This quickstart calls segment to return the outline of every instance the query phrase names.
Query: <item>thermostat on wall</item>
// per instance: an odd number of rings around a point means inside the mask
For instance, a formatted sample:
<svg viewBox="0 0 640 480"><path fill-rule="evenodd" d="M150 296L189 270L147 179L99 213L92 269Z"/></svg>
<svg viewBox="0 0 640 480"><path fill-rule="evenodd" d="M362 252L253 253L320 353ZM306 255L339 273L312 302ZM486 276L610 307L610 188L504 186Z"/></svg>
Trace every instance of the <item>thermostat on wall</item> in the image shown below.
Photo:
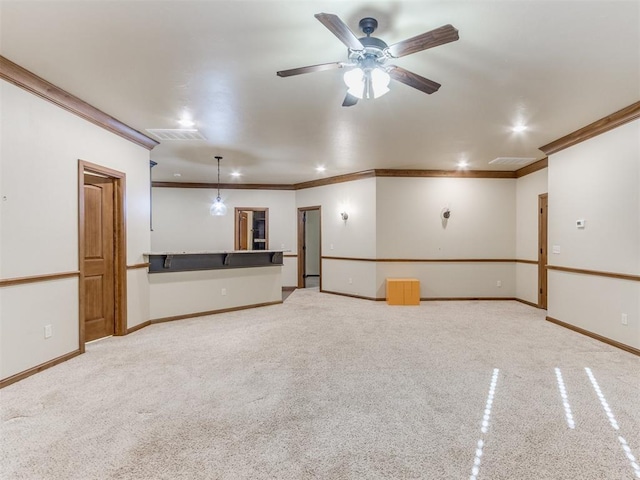
<svg viewBox="0 0 640 480"><path fill-rule="evenodd" d="M579 219L577 220L576 221L576 227L579 229L584 229L586 221L583 219Z"/></svg>

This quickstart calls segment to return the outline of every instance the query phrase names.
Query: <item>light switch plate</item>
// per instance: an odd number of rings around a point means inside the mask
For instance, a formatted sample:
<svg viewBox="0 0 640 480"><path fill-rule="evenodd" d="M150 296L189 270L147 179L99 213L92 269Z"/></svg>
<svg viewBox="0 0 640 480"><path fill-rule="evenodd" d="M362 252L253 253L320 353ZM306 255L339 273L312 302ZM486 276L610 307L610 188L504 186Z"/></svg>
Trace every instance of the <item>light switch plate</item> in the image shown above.
<svg viewBox="0 0 640 480"><path fill-rule="evenodd" d="M552 253L555 254L560 254L561 249L559 245L553 245L552 248Z"/></svg>

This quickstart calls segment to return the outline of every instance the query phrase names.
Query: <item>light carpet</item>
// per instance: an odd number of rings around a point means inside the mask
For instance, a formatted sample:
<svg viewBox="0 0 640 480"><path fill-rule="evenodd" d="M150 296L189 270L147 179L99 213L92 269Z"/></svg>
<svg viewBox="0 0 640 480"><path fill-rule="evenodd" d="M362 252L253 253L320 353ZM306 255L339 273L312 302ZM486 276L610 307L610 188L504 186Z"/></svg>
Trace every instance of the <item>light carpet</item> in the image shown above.
<svg viewBox="0 0 640 480"><path fill-rule="evenodd" d="M472 479L545 479L616 480L640 478L640 358L544 321L545 312L513 301L422 302L418 307L402 307L320 293L313 289L297 290L280 305L149 326L128 336L110 338L88 345L87 353L1 390L1 479Z"/></svg>

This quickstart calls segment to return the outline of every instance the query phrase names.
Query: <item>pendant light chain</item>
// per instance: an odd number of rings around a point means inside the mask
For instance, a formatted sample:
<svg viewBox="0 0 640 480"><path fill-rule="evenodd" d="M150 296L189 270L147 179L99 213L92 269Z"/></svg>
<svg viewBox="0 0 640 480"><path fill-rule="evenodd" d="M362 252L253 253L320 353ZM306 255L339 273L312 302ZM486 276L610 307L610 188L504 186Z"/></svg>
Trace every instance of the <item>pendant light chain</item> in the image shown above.
<svg viewBox="0 0 640 480"><path fill-rule="evenodd" d="M217 162L217 200L219 201L221 200L220 193L220 160L223 158L220 156L216 156Z"/></svg>

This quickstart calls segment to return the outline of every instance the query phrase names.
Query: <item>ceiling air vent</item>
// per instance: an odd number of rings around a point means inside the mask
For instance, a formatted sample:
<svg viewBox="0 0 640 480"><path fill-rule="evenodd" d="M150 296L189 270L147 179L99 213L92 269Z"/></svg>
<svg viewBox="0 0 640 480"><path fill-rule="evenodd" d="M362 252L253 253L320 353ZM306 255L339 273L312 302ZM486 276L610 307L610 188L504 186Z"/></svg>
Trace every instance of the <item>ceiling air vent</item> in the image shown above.
<svg viewBox="0 0 640 480"><path fill-rule="evenodd" d="M535 158L513 157L498 157L493 160L489 162L489 164L496 165L520 165L520 166L528 164L536 160Z"/></svg>
<svg viewBox="0 0 640 480"><path fill-rule="evenodd" d="M153 135L160 140L168 141L169 140L207 140L197 129L146 129L146 131Z"/></svg>

